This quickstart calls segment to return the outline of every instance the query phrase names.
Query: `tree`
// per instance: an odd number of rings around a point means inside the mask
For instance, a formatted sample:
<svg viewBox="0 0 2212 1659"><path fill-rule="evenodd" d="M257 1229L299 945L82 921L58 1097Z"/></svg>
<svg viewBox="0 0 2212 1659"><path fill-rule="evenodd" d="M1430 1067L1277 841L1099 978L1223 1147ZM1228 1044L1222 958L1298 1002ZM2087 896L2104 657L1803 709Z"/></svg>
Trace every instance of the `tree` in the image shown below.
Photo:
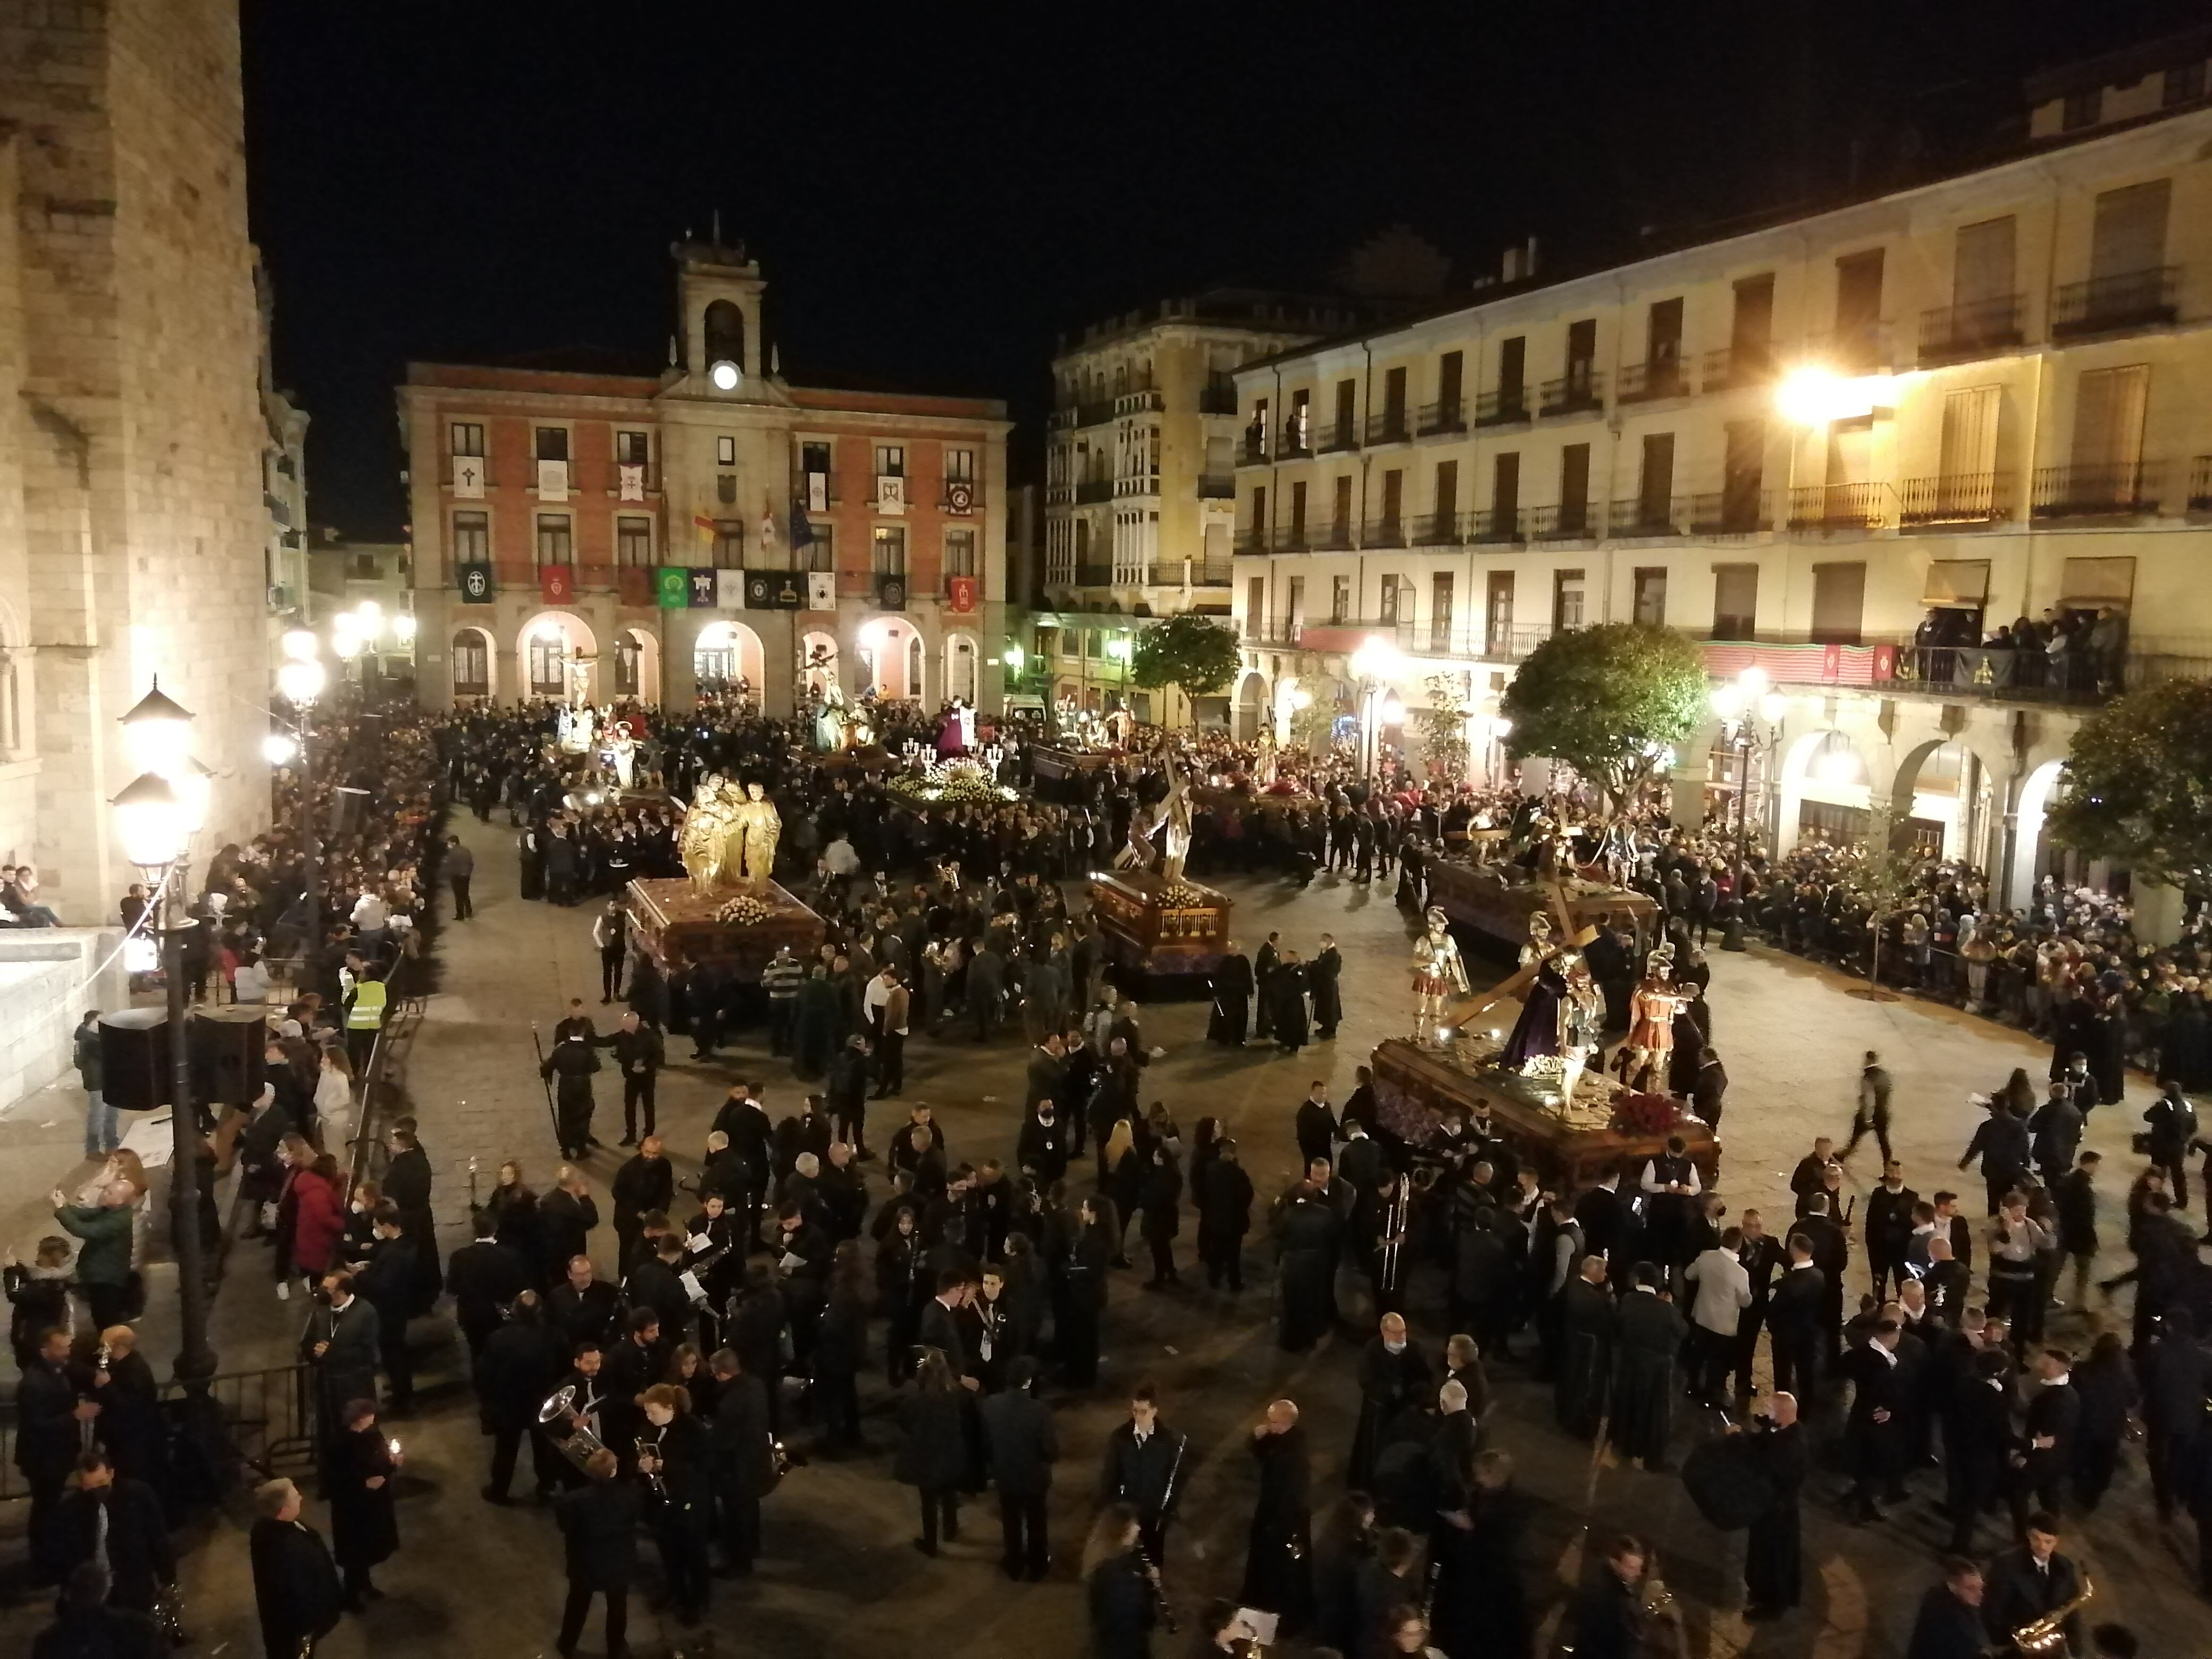
<svg viewBox="0 0 2212 1659"><path fill-rule="evenodd" d="M1467 723L1477 711L1473 702L1471 676L1465 672L1444 672L1426 676L1424 684L1430 699L1430 707L1407 709L1408 717L1421 735L1425 759L1436 765L1446 779L1455 782L1466 775L1469 760Z"/></svg>
<svg viewBox="0 0 2212 1659"><path fill-rule="evenodd" d="M2109 859L2138 874L2179 889L2202 883L2212 872L2212 680L2171 680L2123 696L2091 715L2076 731L2062 778L2063 795L2046 812L2045 827L2057 842L2092 858Z"/></svg>
<svg viewBox="0 0 2212 1659"><path fill-rule="evenodd" d="M1608 818L1623 810L1667 758L1668 750L1688 737L1707 714L1709 679L1699 647L1685 635L1667 628L1638 623L1605 623L1556 633L1537 647L1519 669L1503 696L1500 712L1512 723L1508 748L1516 759L1534 756L1559 759L1601 789Z"/></svg>
<svg viewBox="0 0 2212 1659"><path fill-rule="evenodd" d="M1230 684L1242 663L1236 634L1203 614L1186 611L1138 631L1129 660L1129 678L1137 685L1152 690L1176 685L1187 698L1218 693Z"/></svg>

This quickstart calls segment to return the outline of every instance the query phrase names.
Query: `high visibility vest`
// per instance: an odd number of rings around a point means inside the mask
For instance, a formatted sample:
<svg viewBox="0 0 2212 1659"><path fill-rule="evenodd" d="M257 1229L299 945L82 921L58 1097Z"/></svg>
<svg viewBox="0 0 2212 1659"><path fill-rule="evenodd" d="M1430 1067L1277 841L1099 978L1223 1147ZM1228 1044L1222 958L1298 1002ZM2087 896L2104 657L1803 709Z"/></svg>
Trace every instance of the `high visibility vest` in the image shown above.
<svg viewBox="0 0 2212 1659"><path fill-rule="evenodd" d="M354 1001L348 1013L347 1023L349 1029L374 1030L383 1024L386 1002L386 988L383 981L364 977L357 982Z"/></svg>

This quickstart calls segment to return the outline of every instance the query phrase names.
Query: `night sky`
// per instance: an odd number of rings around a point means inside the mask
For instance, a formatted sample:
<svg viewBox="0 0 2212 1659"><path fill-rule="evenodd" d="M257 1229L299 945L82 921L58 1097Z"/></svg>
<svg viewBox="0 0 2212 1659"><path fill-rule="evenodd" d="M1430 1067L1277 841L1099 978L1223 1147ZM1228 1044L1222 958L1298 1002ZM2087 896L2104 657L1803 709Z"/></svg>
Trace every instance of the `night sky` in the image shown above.
<svg viewBox="0 0 2212 1659"><path fill-rule="evenodd" d="M1148 300L1221 283L1299 289L1325 285L1352 246L1402 223L1451 256L1455 291L1532 233L1552 272L1632 253L1643 237L1893 180L1991 131L2025 71L2204 20L2202 0L1893 0L1485 4L1009 7L879 9L637 0L620 6L411 0L243 0L252 228L276 282L277 374L312 416L307 483L313 520L362 538L396 535L405 517L392 390L409 357L495 361L536 352L594 350L649 371L665 362L672 309L670 241L720 221L764 265L769 337L793 381L1000 395L1014 406L1016 477L1035 476L1054 335Z"/></svg>

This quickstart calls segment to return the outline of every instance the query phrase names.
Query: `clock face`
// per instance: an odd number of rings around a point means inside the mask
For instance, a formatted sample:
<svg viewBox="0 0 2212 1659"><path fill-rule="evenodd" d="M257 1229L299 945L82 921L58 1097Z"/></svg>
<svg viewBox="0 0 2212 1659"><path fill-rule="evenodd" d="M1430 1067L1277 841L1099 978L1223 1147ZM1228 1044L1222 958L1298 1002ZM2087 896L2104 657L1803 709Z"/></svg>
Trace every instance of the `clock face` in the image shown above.
<svg viewBox="0 0 2212 1659"><path fill-rule="evenodd" d="M724 359L713 364L709 372L711 382L718 390L729 391L735 389L740 379L737 365Z"/></svg>

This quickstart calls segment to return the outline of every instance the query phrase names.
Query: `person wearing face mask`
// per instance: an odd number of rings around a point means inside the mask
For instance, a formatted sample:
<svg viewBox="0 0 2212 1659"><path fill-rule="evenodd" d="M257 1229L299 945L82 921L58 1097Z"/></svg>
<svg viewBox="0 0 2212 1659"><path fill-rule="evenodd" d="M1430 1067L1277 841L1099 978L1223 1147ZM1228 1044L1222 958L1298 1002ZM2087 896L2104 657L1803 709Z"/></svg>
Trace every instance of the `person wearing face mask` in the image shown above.
<svg viewBox="0 0 2212 1659"><path fill-rule="evenodd" d="M380 1347L378 1316L368 1302L355 1293L353 1274L338 1268L323 1275L301 1343L301 1356L309 1362L318 1414L319 1449L327 1469L329 1457L344 1431L343 1409L355 1400L374 1400Z"/></svg>
<svg viewBox="0 0 2212 1659"><path fill-rule="evenodd" d="M1017 1164L1042 1188L1048 1188L1064 1178L1071 1158L1066 1127L1060 1121L1055 1101L1048 1096L1037 1101L1034 1115L1024 1124L1017 1142Z"/></svg>
<svg viewBox="0 0 2212 1659"><path fill-rule="evenodd" d="M1377 1334L1363 1350L1358 1370L1361 1405L1346 1478L1355 1489L1368 1489L1385 1434L1409 1404L1425 1399L1437 1386L1433 1367L1426 1352L1410 1340L1405 1319L1395 1312L1382 1316Z"/></svg>

